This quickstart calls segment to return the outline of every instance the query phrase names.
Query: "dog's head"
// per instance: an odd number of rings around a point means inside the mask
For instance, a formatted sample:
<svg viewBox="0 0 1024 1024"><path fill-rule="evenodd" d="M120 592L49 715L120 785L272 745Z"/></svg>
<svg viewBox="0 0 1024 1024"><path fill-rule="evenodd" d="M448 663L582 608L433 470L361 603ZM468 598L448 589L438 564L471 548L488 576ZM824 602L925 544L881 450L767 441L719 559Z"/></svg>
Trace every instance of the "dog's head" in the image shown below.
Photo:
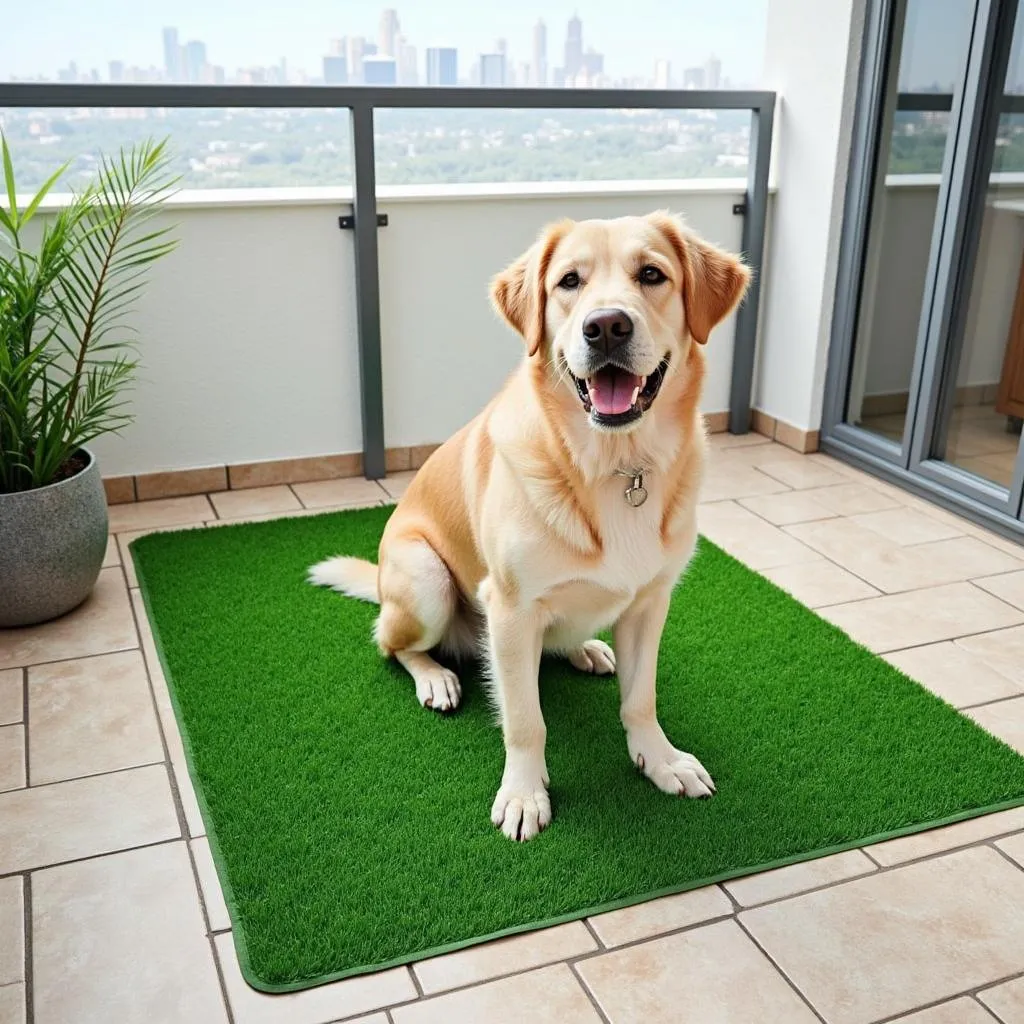
<svg viewBox="0 0 1024 1024"><path fill-rule="evenodd" d="M546 360L553 372L575 390L591 425L601 430L633 430L656 400L664 382L683 370L691 343L705 344L712 329L740 302L749 281L749 270L740 260L691 234L677 218L661 211L644 217L557 223L546 228L534 245L493 280L491 292L495 307L524 338L529 356Z"/></svg>

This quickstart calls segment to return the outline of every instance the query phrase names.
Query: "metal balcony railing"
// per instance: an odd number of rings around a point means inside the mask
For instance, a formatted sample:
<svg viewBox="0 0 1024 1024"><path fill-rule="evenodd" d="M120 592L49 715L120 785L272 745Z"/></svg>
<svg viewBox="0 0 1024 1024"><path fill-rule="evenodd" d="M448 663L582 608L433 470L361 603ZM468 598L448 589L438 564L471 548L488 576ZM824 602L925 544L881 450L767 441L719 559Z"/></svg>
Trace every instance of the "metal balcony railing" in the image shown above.
<svg viewBox="0 0 1024 1024"><path fill-rule="evenodd" d="M737 314L730 391L729 430L737 434L750 430L751 399L764 245L775 93L767 91L737 91L596 89L330 86L281 86L0 82L0 108L307 108L349 109L354 172L352 214L353 218L364 474L373 480L385 476L385 452L374 137L375 109L588 109L745 110L751 113L746 199L734 209L744 219L740 247L753 272L751 287Z"/></svg>

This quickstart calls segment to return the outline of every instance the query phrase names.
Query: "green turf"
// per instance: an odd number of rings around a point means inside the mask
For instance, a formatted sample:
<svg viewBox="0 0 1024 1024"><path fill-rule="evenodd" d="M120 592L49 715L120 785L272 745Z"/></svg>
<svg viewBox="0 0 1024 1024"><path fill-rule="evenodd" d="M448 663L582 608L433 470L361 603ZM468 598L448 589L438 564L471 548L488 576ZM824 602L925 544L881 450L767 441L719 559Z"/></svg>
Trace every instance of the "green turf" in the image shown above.
<svg viewBox="0 0 1024 1024"><path fill-rule="evenodd" d="M631 766L617 715L617 682L583 676L562 663L544 663L542 683L554 822L537 840L513 845L491 826L488 814L503 764L501 739L476 670L463 672L464 706L449 718L421 709L405 673L380 659L369 637L375 608L305 584L306 567L339 551L373 557L388 508L147 536L132 545L232 917L241 966L250 983L269 992L298 988L642 899L1024 801L1024 758L706 541L674 599L660 652L660 719L675 745L698 754L716 780L719 795L708 801L677 800L660 793Z"/></svg>

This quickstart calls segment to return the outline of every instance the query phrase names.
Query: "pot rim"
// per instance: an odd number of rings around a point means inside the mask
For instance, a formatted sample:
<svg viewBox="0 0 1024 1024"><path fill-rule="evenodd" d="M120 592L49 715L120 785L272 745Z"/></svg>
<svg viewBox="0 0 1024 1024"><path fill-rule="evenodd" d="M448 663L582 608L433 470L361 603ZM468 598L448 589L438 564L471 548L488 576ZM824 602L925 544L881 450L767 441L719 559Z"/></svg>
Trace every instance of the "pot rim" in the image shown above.
<svg viewBox="0 0 1024 1024"><path fill-rule="evenodd" d="M89 448L83 446L74 450L71 457L81 454L87 458L87 462L84 468L72 476L62 480L49 483L42 486L23 491L5 492L0 492L0 502L21 498L38 493L71 485L91 471L97 466L97 458Z"/></svg>

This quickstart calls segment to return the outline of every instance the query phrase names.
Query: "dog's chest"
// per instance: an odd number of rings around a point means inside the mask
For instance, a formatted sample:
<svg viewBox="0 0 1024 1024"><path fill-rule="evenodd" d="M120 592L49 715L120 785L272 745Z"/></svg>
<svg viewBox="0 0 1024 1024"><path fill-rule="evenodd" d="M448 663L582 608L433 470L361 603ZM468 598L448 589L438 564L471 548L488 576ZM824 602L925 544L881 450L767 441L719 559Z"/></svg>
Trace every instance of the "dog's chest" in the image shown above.
<svg viewBox="0 0 1024 1024"><path fill-rule="evenodd" d="M626 495L633 482L626 478L617 478L605 486L599 505L599 532L601 540L601 557L583 573L587 581L613 590L634 593L649 582L665 568L666 554L661 532L662 512L662 498L659 482L646 479L642 482L648 496L642 504L635 504L636 494Z"/></svg>

